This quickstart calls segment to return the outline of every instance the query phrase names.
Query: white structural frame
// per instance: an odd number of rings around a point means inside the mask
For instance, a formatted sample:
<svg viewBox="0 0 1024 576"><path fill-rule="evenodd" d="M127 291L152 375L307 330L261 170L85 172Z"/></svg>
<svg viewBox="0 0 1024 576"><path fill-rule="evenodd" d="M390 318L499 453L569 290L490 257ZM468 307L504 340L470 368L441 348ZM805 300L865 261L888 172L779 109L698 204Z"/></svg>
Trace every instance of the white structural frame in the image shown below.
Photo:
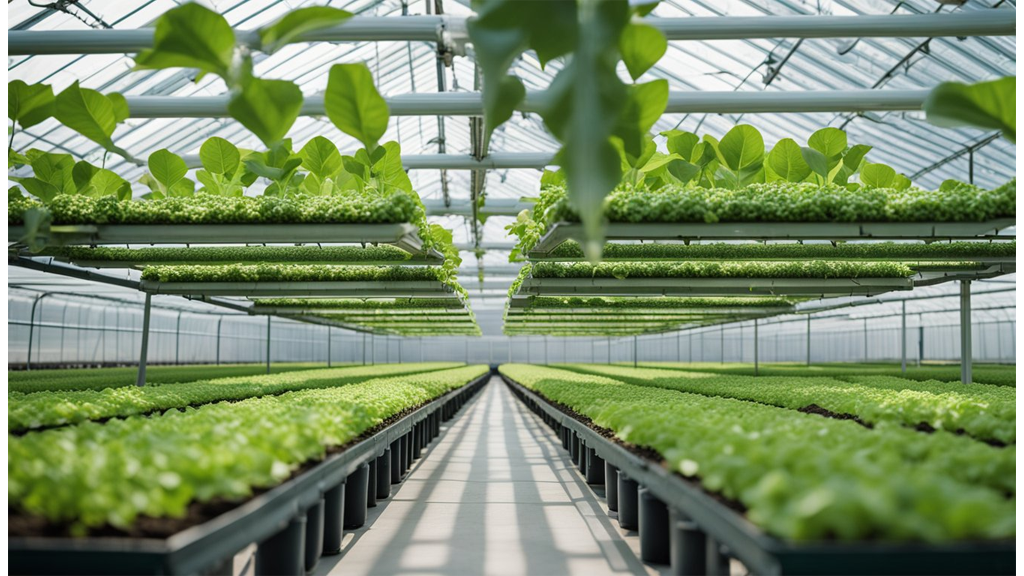
<svg viewBox="0 0 1024 576"><path fill-rule="evenodd" d="M788 16L739 16L672 18L647 18L643 22L660 29L669 41L770 38L919 37L1015 35L1015 10L1004 9L952 14L938 14L831 16L806 15ZM468 41L466 17L443 15L393 17L355 17L339 25L302 34L294 42L421 41L438 43L444 46L461 45ZM129 30L103 29L86 30L8 31L9 55L78 54L114 54L138 52L153 46L153 28ZM235 29L236 41L252 50L260 50L259 30Z"/></svg>

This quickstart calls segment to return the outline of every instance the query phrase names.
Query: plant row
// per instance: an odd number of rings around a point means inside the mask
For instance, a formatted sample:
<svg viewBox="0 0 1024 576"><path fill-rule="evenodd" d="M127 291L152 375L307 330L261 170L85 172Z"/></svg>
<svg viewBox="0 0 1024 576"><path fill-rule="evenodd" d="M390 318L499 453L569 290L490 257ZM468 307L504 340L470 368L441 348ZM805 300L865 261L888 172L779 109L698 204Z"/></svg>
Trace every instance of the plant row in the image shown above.
<svg viewBox="0 0 1024 576"><path fill-rule="evenodd" d="M765 308L770 307L787 308L792 306L795 300L783 298L744 297L688 298L669 297L659 298L626 298L604 297L545 297L535 296L530 298L528 310L561 309L585 309L593 311L612 310L628 311L652 309L678 310L710 308L740 308L744 307Z"/></svg>
<svg viewBox="0 0 1024 576"><path fill-rule="evenodd" d="M810 366L801 365L772 364L759 366L759 374L770 376L822 376L848 381L853 381L864 376L884 376L897 377L902 380L928 381L928 385L936 385L938 380L951 383L952 389L963 389L960 383L961 373L959 365L934 365L908 366L904 374L899 364L826 364ZM644 367L754 376L754 367L748 364L641 362ZM1016 387L1016 366L1006 366L975 364L972 370L974 382L994 385Z"/></svg>
<svg viewBox="0 0 1024 576"><path fill-rule="evenodd" d="M112 368L67 369L51 369L24 371L8 371L8 394L15 394L65 390L101 390L136 385L137 367L116 367ZM221 365L149 366L146 373L146 384L167 384L228 377L261 375L266 373L266 364L225 364ZM271 373L281 373L322 367L322 364L304 363L281 364L271 364Z"/></svg>
<svg viewBox="0 0 1024 576"><path fill-rule="evenodd" d="M820 417L744 401L627 384L617 380L556 369L522 365L502 365L500 371L521 384L593 421L593 425L611 430L625 443L655 450L664 458L666 467L701 484L705 490L740 504L749 520L775 536L795 540L889 540L938 542L954 540L1006 539L1015 536L1015 452L948 434L926 434L882 423L870 430L853 422Z"/></svg>
<svg viewBox="0 0 1024 576"><path fill-rule="evenodd" d="M902 278L912 276L914 271L904 263L886 262L872 262L826 261L815 260L792 262L614 262L594 265L586 262L568 263L540 262L526 265L522 268L534 278L613 278L621 280L631 278L816 278L821 279L844 278Z"/></svg>
<svg viewBox="0 0 1024 576"><path fill-rule="evenodd" d="M296 262L301 264L310 262L359 264L365 262L392 262L399 263L410 260L411 254L394 246L381 244L376 246L316 246L312 245L296 246L245 246L170 248L64 247L43 250L39 255L64 258L73 261L114 262L156 264L162 263L177 264L274 263Z"/></svg>
<svg viewBox="0 0 1024 576"><path fill-rule="evenodd" d="M669 244L665 243L621 244L609 243L604 246L602 259L635 261L642 260L805 260L887 260L902 261L969 260L973 258L1015 258L1015 241L1007 242L896 243L892 242L870 243L809 244L797 243L773 244L750 243L740 244L715 243L705 244ZM581 246L577 242L569 241L558 245L545 259L583 260L585 257Z"/></svg>
<svg viewBox="0 0 1024 576"><path fill-rule="evenodd" d="M341 386L374 378L395 376L455 368L462 363L440 362L368 366L343 367L255 376L239 376L155 386L129 386L99 390L57 391L39 392L27 395L11 395L8 399L9 432L22 432L33 429L73 424L91 420L100 420L196 406L223 401L234 401L303 389Z"/></svg>
<svg viewBox="0 0 1024 576"><path fill-rule="evenodd" d="M461 308L461 304L456 306L452 300L436 298L399 298L386 300L358 299L332 299L258 298L253 300L257 306L270 307L309 309L314 308L318 310L331 309L350 311L384 312L389 311L413 311L420 310Z"/></svg>
<svg viewBox="0 0 1024 576"><path fill-rule="evenodd" d="M322 460L329 448L340 447L394 416L458 388L487 372L487 366L470 366L461 368L393 378L380 378L345 386L316 389L207 405L197 409L171 410L154 417L137 416L100 423L91 422L9 438L9 504L11 513L42 517L52 524L67 526L74 535L85 535L90 528L108 525L121 529L130 528L139 516L182 518L190 503L218 500L239 501L251 496L254 490L278 485L305 463Z"/></svg>
<svg viewBox="0 0 1024 576"><path fill-rule="evenodd" d="M394 281L441 281L441 275L437 269L427 267L391 266L343 266L321 265L255 264L253 265L235 264L222 266L184 265L167 266L159 265L146 267L142 273L142 279L163 282L341 282L368 281L375 282Z"/></svg>
<svg viewBox="0 0 1024 576"><path fill-rule="evenodd" d="M994 190L987 190L961 182L947 181L937 190L880 188L865 188L851 190L844 186L781 182L753 184L736 189L668 185L655 189L642 185L621 184L603 202L603 215L609 222L617 223L814 222L938 222L983 221L999 218L1014 218L1016 209L1015 178ZM557 183L543 187L531 214L524 212L507 228L521 239L512 259L528 253L553 223L564 221L579 221L578 215L571 209L565 187Z"/></svg>
<svg viewBox="0 0 1024 576"><path fill-rule="evenodd" d="M561 367L582 373L608 377L635 385L660 387L698 394L746 400L796 410L816 406L838 415L851 415L868 424L887 422L913 427L925 424L936 430L955 432L961 431L976 439L1011 444L1015 442L1015 390L1004 387L989 386L986 394L977 395L962 387L957 391L941 387L930 390L928 386L906 387L886 380L875 382L875 377L865 377L856 384L823 377L720 376L707 373L676 371L590 364L568 364Z"/></svg>

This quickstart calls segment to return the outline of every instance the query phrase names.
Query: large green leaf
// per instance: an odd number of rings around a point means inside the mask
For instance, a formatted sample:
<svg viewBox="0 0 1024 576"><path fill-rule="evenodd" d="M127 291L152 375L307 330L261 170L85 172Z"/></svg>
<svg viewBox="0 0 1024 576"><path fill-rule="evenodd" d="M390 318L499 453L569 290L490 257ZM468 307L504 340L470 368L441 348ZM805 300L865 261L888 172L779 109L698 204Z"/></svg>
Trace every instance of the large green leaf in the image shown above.
<svg viewBox="0 0 1024 576"><path fill-rule="evenodd" d="M109 170L97 167L85 161L80 161L74 164L72 174L78 194L96 197L101 197L111 195L117 196L119 200L132 198L130 184L118 175Z"/></svg>
<svg viewBox="0 0 1024 576"><path fill-rule="evenodd" d="M240 164L240 154L237 148L227 140L219 137L211 137L204 142L200 149L200 159L204 168L211 173L232 176Z"/></svg>
<svg viewBox="0 0 1024 576"><path fill-rule="evenodd" d="M992 81L978 83L971 85L953 82L943 83L934 88L925 101L923 107L929 122L940 126L949 127L969 126L987 129L998 129L1010 142L1015 142L1016 78L1012 76Z"/></svg>
<svg viewBox="0 0 1024 576"><path fill-rule="evenodd" d="M114 144L111 138L121 114L120 106L106 96L94 90L81 88L77 81L56 96L55 117L64 125L108 150L122 153Z"/></svg>
<svg viewBox="0 0 1024 576"><path fill-rule="evenodd" d="M828 159L819 151L809 147L801 147L800 150L804 160L809 167L812 173L820 177L820 184L828 183L829 172Z"/></svg>
<svg viewBox="0 0 1024 576"><path fill-rule="evenodd" d="M386 102L376 89L369 69L363 64L336 64L330 69L325 97L325 110L328 117L339 129L362 142L368 150L373 150L388 127L389 112Z"/></svg>
<svg viewBox="0 0 1024 576"><path fill-rule="evenodd" d="M333 142L323 136L317 136L310 140L298 153L302 160L302 166L321 180L332 177L342 168L342 162L341 155Z"/></svg>
<svg viewBox="0 0 1024 576"><path fill-rule="evenodd" d="M634 81L652 67L665 53L667 49L667 39L661 31L649 25L637 22L633 22L626 26L620 37L619 46L622 57L627 69Z"/></svg>
<svg viewBox="0 0 1024 576"><path fill-rule="evenodd" d="M268 147L283 139L299 115L303 101L302 92L296 84L290 81L252 78L245 82L241 90L233 95L228 105L228 110L231 115L263 141Z"/></svg>
<svg viewBox="0 0 1024 576"><path fill-rule="evenodd" d="M261 28L259 32L263 51L269 54L276 51L288 43L296 40L301 35L311 31L338 25L350 18L352 14L344 10L327 6L310 6L289 11L284 16L267 27Z"/></svg>
<svg viewBox="0 0 1024 576"><path fill-rule="evenodd" d="M136 58L136 69L157 69L178 67L193 68L216 74L227 80L231 67L235 45L234 33L225 18L216 12L195 3L188 3L166 12L157 20L153 48L140 52Z"/></svg>
<svg viewBox="0 0 1024 576"><path fill-rule="evenodd" d="M811 173L811 168L805 160L799 145L792 138L784 138L778 142L768 155L767 160L767 166L782 179L791 182L803 182Z"/></svg>
<svg viewBox="0 0 1024 576"><path fill-rule="evenodd" d="M866 164L861 168L860 177L861 182L865 187L882 188L891 187L895 181L897 175L895 170L886 164Z"/></svg>
<svg viewBox="0 0 1024 576"><path fill-rule="evenodd" d="M725 165L736 173L753 168L758 169L763 161L765 148L763 138L757 129L749 125L737 125L728 131L719 143L718 148Z"/></svg>
<svg viewBox="0 0 1024 576"><path fill-rule="evenodd" d="M838 164L847 146L847 136L845 132L839 129L832 127L826 127L815 132L808 138L808 146L813 149L821 153L826 159L830 170Z"/></svg>
<svg viewBox="0 0 1024 576"><path fill-rule="evenodd" d="M648 132L664 112L668 99L668 84L666 80L659 79L641 84L635 84L627 87L628 100L623 109L619 120L613 133L622 141L624 150L628 155L634 157L631 165L635 164L643 152L649 139Z"/></svg>
<svg viewBox="0 0 1024 576"><path fill-rule="evenodd" d="M605 196L617 185L621 177L619 154L609 140L627 103L627 89L618 77L615 68L618 39L629 20L630 8L625 0L605 1L585 0L579 4L579 42L571 62L558 75L550 86L558 103L544 113L546 125L561 127L555 133L563 143L563 166L566 171L570 202L580 216L585 236L583 247L589 259L600 259L604 231L602 208Z"/></svg>
<svg viewBox="0 0 1024 576"><path fill-rule="evenodd" d="M36 84L30 85L20 79L9 82L8 116L11 121L16 123L23 128L31 127L53 116L55 109L55 98L51 86L46 84Z"/></svg>
<svg viewBox="0 0 1024 576"><path fill-rule="evenodd" d="M411 192L413 191L412 183L403 167L401 159L401 148L397 142L390 141L377 148L384 153L373 163L372 170L374 176L387 185Z"/></svg>
<svg viewBox="0 0 1024 576"><path fill-rule="evenodd" d="M166 194L169 190L185 177L188 169L186 164L182 158L165 149L161 149L152 153L148 159L148 165L149 171L152 176L161 186L161 191Z"/></svg>

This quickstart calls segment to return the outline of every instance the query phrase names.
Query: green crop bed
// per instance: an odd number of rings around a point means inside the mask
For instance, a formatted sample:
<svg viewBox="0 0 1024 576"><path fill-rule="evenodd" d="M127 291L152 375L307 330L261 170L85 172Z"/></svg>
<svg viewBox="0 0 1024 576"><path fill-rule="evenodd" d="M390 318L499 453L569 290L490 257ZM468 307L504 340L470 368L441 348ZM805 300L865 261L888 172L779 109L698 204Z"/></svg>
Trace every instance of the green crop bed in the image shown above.
<svg viewBox="0 0 1024 576"><path fill-rule="evenodd" d="M401 377L373 379L345 386L299 391L229 403L223 402L183 411L171 410L157 417L137 416L100 423L93 422L9 438L9 506L10 514L36 516L80 536L91 528L107 525L122 529L130 528L139 516L182 518L189 503L217 499L242 500L252 495L254 488L267 488L283 482L302 464L322 460L328 448L342 446L391 417L459 388L487 372L488 367L478 365Z"/></svg>
<svg viewBox="0 0 1024 576"><path fill-rule="evenodd" d="M273 298L258 298L253 300L256 306L306 309L310 308L323 309L333 309L351 311L373 311L373 312L418 310L423 309L452 308L454 304L452 300L436 298L402 298L390 300L334 299L329 298L319 299Z"/></svg>
<svg viewBox="0 0 1024 576"><path fill-rule="evenodd" d="M940 383L925 383L882 377L861 377L854 383L823 377L791 377L718 375L710 373L638 368L612 365L588 364L566 364L555 366L582 373L602 376L641 386L652 386L697 394L746 400L796 410L816 406L837 414L852 415L869 424L888 422L911 427L926 424L935 430L962 431L975 439L1005 443L1015 443L1015 390L1007 387L979 384L969 387Z"/></svg>
<svg viewBox="0 0 1024 576"><path fill-rule="evenodd" d="M220 266L148 266L142 273L142 279L163 282L342 282L369 281L376 282L391 281L439 281L442 276L437 269L426 267L391 266L353 266L264 264L250 265L237 264Z"/></svg>
<svg viewBox="0 0 1024 576"><path fill-rule="evenodd" d="M11 393L8 397L9 432L23 432L33 429L149 413L171 409L179 409L223 401L234 401L304 389L342 386L374 378L395 376L455 368L463 364L452 362L433 362L332 368L256 376L239 376L159 386L109 388L102 390L57 391L26 394Z"/></svg>
<svg viewBox="0 0 1024 576"><path fill-rule="evenodd" d="M759 374L767 376L822 376L846 380L857 377L874 375L899 377L918 381L933 380L948 382L960 382L960 365L934 365L908 366L905 374L901 373L900 365L889 364L872 364L840 363L811 365L781 363L783 364L760 364ZM640 366L655 368L664 368L738 375L754 375L753 364L735 363L689 363L667 362L641 362ZM974 364L972 370L973 382L1011 387L1016 385L1016 366Z"/></svg>
<svg viewBox="0 0 1024 576"><path fill-rule="evenodd" d="M669 309L755 307L791 307L796 299L751 297L685 298L670 297L648 298L566 297L530 297L528 310L535 309L585 309L596 311L605 309L627 311L634 309Z"/></svg>
<svg viewBox="0 0 1024 576"><path fill-rule="evenodd" d="M399 189L385 194L371 194L357 193L322 196L219 196L211 194L155 199L145 201L119 200L114 196L93 197L75 194L58 194L46 205L56 225L95 224L287 224L312 223L393 223L416 222L422 217L423 210L416 195ZM9 225L21 223L23 212L39 204L15 198L9 201Z"/></svg>
<svg viewBox="0 0 1024 576"><path fill-rule="evenodd" d="M409 260L412 254L391 245L366 246L248 246L169 248L133 248L101 247L96 248L76 247L50 248L38 255L66 258L75 261L115 262L156 264L160 263L200 265L204 264L249 263L259 262L274 263L294 262L309 263L313 262L358 264L362 262L401 262Z"/></svg>
<svg viewBox="0 0 1024 576"><path fill-rule="evenodd" d="M532 277L537 278L755 278L900 278L912 276L914 271L904 264L889 262L847 262L807 261L803 262L686 262L679 263L655 262L606 263L595 265L587 263L550 263L544 262L532 264ZM524 273L530 273L531 264L523 267Z"/></svg>
<svg viewBox="0 0 1024 576"><path fill-rule="evenodd" d="M51 390L101 390L136 385L137 367L119 367L115 368L53 369L8 372L8 392L30 393ZM266 374L266 364L224 364L220 365L153 366L147 367L146 384L166 384L227 377ZM270 365L272 374L325 367L322 363L278 363Z"/></svg>
<svg viewBox="0 0 1024 576"><path fill-rule="evenodd" d="M1008 539L1015 535L1015 452L950 434L925 434L883 422L871 430L851 421L832 419L749 402L634 385L608 378L543 367L511 364L499 367L502 374L591 420L595 426L612 430L624 442L658 451L670 469L701 484L706 490L738 503L751 521L773 535L792 540L869 540L938 542L954 540Z"/></svg>
<svg viewBox="0 0 1024 576"><path fill-rule="evenodd" d="M743 244L712 243L708 244L679 244L657 243L631 244L606 244L603 251L603 259L608 260L797 260L881 260L900 261L969 260L973 258L1015 258L1015 241L1005 242L900 243L886 242L880 243L800 244L796 243L776 244L747 243ZM577 242L567 241L556 247L549 255L549 259L585 260L582 248Z"/></svg>

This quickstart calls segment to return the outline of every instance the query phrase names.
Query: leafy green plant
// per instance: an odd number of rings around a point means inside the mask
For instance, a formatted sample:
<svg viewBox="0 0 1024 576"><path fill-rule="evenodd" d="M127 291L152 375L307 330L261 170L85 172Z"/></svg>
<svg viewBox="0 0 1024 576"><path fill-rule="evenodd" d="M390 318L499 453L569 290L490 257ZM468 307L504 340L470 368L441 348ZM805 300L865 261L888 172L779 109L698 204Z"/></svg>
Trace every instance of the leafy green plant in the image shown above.
<svg viewBox="0 0 1024 576"><path fill-rule="evenodd" d="M166 248L69 247L48 249L40 254L82 262L114 262L156 264L190 264L194 265L209 264L213 265L231 263L325 263L358 265L387 262L401 263L409 260L412 256L407 252L391 245L366 246L249 246Z"/></svg>
<svg viewBox="0 0 1024 576"><path fill-rule="evenodd" d="M455 362L437 362L347 367L296 371L267 375L248 375L153 386L110 387L101 390L43 391L32 394L11 396L8 400L9 432L16 433L89 421L156 413L171 409L180 409L224 401L233 401L281 394L290 391L337 387L372 379L452 369L463 365Z"/></svg>
<svg viewBox="0 0 1024 576"><path fill-rule="evenodd" d="M603 229L601 206L604 198L622 178L618 149L623 151L633 167L642 165L646 134L667 104L667 81L657 80L643 84L626 85L617 75L616 64L623 59L632 78L639 78L664 52L666 44L660 32L646 25L630 23L633 16L649 13L654 3L633 7L626 0L563 2L551 0L525 4L508 0L479 3L476 17L467 24L482 73L485 115L484 145L485 151L492 131L509 118L526 94L521 80L507 74L514 59L531 48L543 62L572 54L543 95L541 114L549 131L563 144L558 158L565 171L570 200L581 216L586 230L586 251L595 256L602 245Z"/></svg>
<svg viewBox="0 0 1024 576"><path fill-rule="evenodd" d="M742 505L746 518L770 534L795 541L831 540L848 541L870 540L943 542L956 540L1007 539L1015 534L1015 497L1006 498L1007 487L1012 495L1016 452L945 433L928 435L883 421L870 430L855 423L750 402L629 384L615 379L541 367L505 363L499 371L550 401L590 419L595 426L611 430L623 443L653 449L665 459L663 465L695 482L708 492Z"/></svg>
<svg viewBox="0 0 1024 576"><path fill-rule="evenodd" d="M142 279L163 282L322 282L375 281L438 281L439 271L430 267L388 266L346 266L312 265L258 264L253 265L235 264L220 266L148 266L142 273Z"/></svg>
<svg viewBox="0 0 1024 576"><path fill-rule="evenodd" d="M934 429L955 432L961 431L976 439L1011 444L1015 442L1015 391L1006 387L987 387L986 394L976 395L963 387L953 390L942 387L913 386L865 377L856 383L844 382L824 377L720 376L706 373L585 364L555 365L586 374L595 374L642 386L653 386L708 396L728 397L796 410L817 406L836 414L852 415L869 424L889 422L913 428L923 423Z"/></svg>
<svg viewBox="0 0 1024 576"><path fill-rule="evenodd" d="M9 82L8 89L8 118L13 122L9 142L9 151L12 150L14 136L18 128L24 129L36 125L53 116L55 111L55 97L50 85L39 83L30 85L21 80L14 80Z"/></svg>
<svg viewBox="0 0 1024 576"><path fill-rule="evenodd" d="M913 272L906 264L891 262L841 262L819 261L777 262L745 262L624 262L593 265L588 263L559 263L541 262L523 267L534 278L615 278L620 280L630 278L853 278L897 278L913 276Z"/></svg>
<svg viewBox="0 0 1024 576"><path fill-rule="evenodd" d="M251 496L254 489L277 486L304 464L322 461L329 448L341 447L398 414L462 387L487 372L488 367L478 365L394 378L379 378L342 386L298 391L231 402L222 402L184 411L172 410L152 417L134 416L101 424L88 423L8 438L12 464L9 468L9 500L12 514L39 518L55 525L70 524L72 535L83 536L92 528L108 525L124 530L131 528L139 516L181 518L190 503L218 499L239 502Z"/></svg>
<svg viewBox="0 0 1024 576"><path fill-rule="evenodd" d="M950 127L970 126L979 128L999 130L1006 139L1015 143L1015 113L1017 104L1015 90L1016 79L1014 75L991 81L981 82L969 85L955 82L948 82L940 84L932 90L923 105L928 121L939 126Z"/></svg>
<svg viewBox="0 0 1024 576"><path fill-rule="evenodd" d="M8 372L8 394L24 393L28 394L45 391L98 390L128 386L135 386L138 369L134 367L115 367L117 368L49 369ZM147 367L147 384L170 384L229 377L261 375L266 373L266 364L237 364L174 366L155 365ZM323 364L288 363L271 365L272 374L314 368L321 368Z"/></svg>

